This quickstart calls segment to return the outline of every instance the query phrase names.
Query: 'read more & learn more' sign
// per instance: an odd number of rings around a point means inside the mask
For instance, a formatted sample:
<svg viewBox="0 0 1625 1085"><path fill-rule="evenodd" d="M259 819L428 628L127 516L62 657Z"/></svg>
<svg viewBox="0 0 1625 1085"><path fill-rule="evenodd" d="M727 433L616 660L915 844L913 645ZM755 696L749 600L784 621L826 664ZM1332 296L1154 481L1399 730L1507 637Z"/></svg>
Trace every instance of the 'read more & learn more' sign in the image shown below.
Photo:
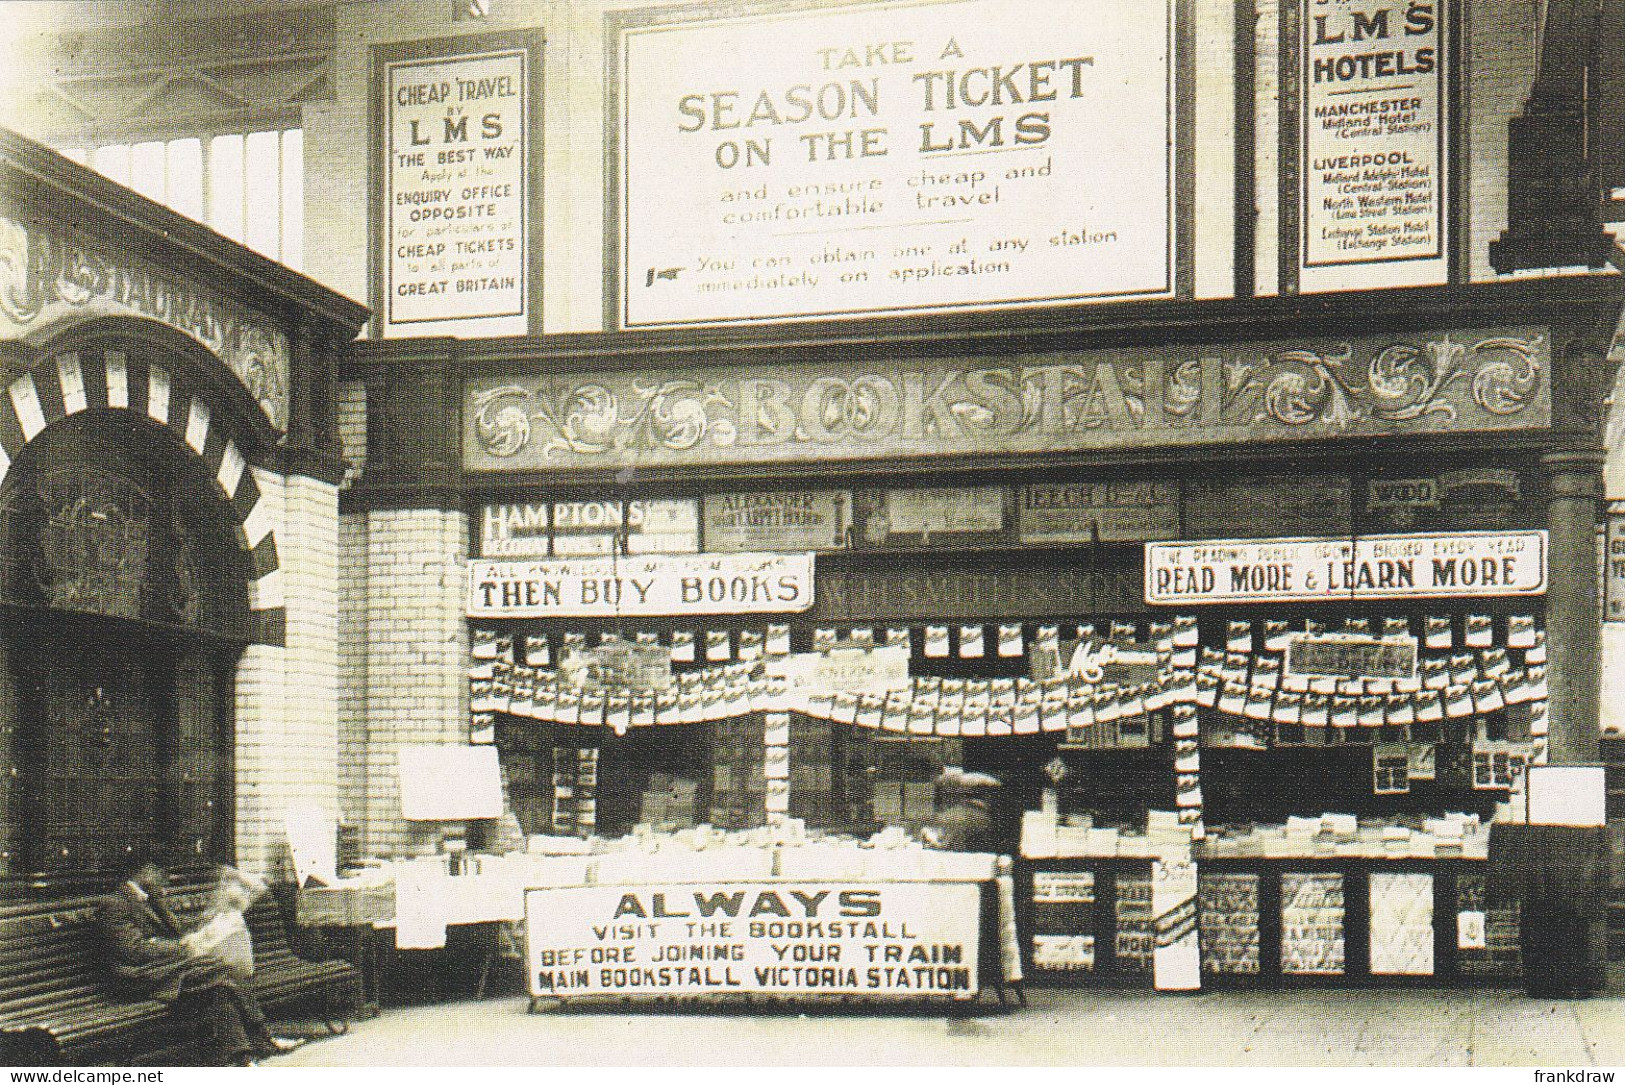
<svg viewBox="0 0 1625 1085"><path fill-rule="evenodd" d="M895 999L974 998L978 989L980 887L974 883L760 883L732 882L532 889L526 895L528 986L532 997L713 996L838 996Z"/></svg>
<svg viewBox="0 0 1625 1085"><path fill-rule="evenodd" d="M1212 603L1522 596L1543 594L1547 584L1547 534L1542 530L1386 535L1352 538L1229 540L1146 544L1145 597L1146 603L1183 605Z"/></svg>
<svg viewBox="0 0 1625 1085"><path fill-rule="evenodd" d="M619 165L620 324L629 328L1163 297L1173 294L1174 3L1144 0L1129 18L1116 0L937 0L622 26L619 37L620 115L612 120Z"/></svg>

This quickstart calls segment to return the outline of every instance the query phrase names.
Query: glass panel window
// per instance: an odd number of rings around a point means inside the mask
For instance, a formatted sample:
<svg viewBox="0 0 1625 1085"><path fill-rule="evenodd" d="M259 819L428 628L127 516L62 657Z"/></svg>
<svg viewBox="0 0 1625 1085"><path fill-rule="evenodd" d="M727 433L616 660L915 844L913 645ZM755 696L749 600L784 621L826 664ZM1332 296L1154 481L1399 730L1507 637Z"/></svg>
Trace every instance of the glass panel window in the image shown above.
<svg viewBox="0 0 1625 1085"><path fill-rule="evenodd" d="M299 271L303 266L303 141L301 128L159 140L62 149L60 153L174 210Z"/></svg>
<svg viewBox="0 0 1625 1085"><path fill-rule="evenodd" d="M242 239L247 246L274 259L279 258L281 229L280 212L281 181L280 176L281 159L279 132L256 132L247 136L245 142L244 171L245 221Z"/></svg>
<svg viewBox="0 0 1625 1085"><path fill-rule="evenodd" d="M202 144L197 138L171 140L166 146L166 184L165 202L173 211L199 221L204 220L204 184Z"/></svg>
<svg viewBox="0 0 1625 1085"><path fill-rule="evenodd" d="M211 138L209 158L207 164L209 199L209 211L208 224L224 236L240 242L244 236L244 137L240 135L227 135Z"/></svg>
<svg viewBox="0 0 1625 1085"><path fill-rule="evenodd" d="M130 177L130 146L123 144L118 144L100 147L95 150L92 157L93 168L110 179L120 184L128 185Z"/></svg>
<svg viewBox="0 0 1625 1085"><path fill-rule="evenodd" d="M281 252L281 261L289 267L299 271L303 266L303 194L302 129L290 129L282 134L281 204L283 226Z"/></svg>
<svg viewBox="0 0 1625 1085"><path fill-rule="evenodd" d="M166 202L166 174L164 145L160 142L144 142L135 144L131 149L129 186L136 191L158 202Z"/></svg>

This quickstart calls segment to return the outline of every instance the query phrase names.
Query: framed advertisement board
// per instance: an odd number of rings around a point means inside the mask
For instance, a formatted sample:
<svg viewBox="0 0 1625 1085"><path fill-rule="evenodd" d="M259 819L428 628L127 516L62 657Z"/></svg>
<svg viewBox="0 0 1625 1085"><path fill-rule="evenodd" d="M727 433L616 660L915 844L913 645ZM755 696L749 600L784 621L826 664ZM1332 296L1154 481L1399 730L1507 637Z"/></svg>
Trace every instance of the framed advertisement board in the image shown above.
<svg viewBox="0 0 1625 1085"><path fill-rule="evenodd" d="M531 996L560 998L646 996L835 996L889 999L975 998L978 988L980 886L971 882L761 882L727 881L532 889L526 893L527 986Z"/></svg>
<svg viewBox="0 0 1625 1085"><path fill-rule="evenodd" d="M1183 51L1178 0L1138 4L1131 19L1114 0L927 0L862 6L751 9L722 18L702 7L630 13L612 21L607 46L616 98L607 121L611 182L607 247L614 255L606 320L614 328L670 327L1169 297L1179 291L1180 263L1181 115L1175 82Z"/></svg>
<svg viewBox="0 0 1625 1085"><path fill-rule="evenodd" d="M1283 116L1282 139L1291 143L1283 155L1283 234L1291 223L1292 260L1282 267L1304 293L1385 286L1442 284L1450 280L1455 176L1453 143L1456 31L1455 5L1448 0L1301 0L1283 10L1282 57L1295 88L1282 87L1283 108L1295 115L1290 126Z"/></svg>
<svg viewBox="0 0 1625 1085"><path fill-rule="evenodd" d="M1541 529L1516 531L1378 535L1343 538L1220 540L1145 544L1145 601L1154 605L1258 602L1501 597L1541 595L1547 588L1547 533Z"/></svg>
<svg viewBox="0 0 1625 1085"><path fill-rule="evenodd" d="M483 336L539 332L540 185L539 164L541 38L533 34L498 34L374 47L372 59L372 192L371 266L374 318L382 337L436 335Z"/></svg>

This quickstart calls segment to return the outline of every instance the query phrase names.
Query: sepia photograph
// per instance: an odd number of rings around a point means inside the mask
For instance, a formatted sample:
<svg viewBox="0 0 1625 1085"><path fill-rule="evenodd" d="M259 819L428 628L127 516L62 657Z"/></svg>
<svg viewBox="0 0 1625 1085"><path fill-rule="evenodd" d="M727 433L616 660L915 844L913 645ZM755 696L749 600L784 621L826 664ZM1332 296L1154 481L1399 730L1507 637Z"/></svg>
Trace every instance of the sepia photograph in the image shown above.
<svg viewBox="0 0 1625 1085"><path fill-rule="evenodd" d="M1602 1084L1625 1064L1625 271L1625 0L3 0L0 31L0 1083L190 1084L244 1067L441 1082L451 1067L531 1082L538 1067L813 1074L1117 1067L1152 1081L1325 1069Z"/></svg>

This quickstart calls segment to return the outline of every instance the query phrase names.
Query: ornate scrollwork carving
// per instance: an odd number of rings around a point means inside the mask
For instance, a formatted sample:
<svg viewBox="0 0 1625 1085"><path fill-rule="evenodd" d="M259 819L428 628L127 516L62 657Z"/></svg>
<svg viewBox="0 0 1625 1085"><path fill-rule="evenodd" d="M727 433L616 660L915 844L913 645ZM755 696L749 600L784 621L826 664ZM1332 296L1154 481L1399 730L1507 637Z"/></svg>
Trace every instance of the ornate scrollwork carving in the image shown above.
<svg viewBox="0 0 1625 1085"><path fill-rule="evenodd" d="M1472 395L1478 405L1492 414L1504 416L1518 413L1527 407L1539 390L1541 369L1537 359L1542 338L1526 339L1510 337L1492 337L1473 344L1472 353L1475 358L1489 357L1478 369L1472 381Z"/></svg>
<svg viewBox="0 0 1625 1085"><path fill-rule="evenodd" d="M1269 378L1263 394L1264 410L1255 417L1257 421L1273 420L1289 426L1299 427L1319 423L1345 429L1360 414L1350 404L1350 390L1337 372L1353 352L1346 344L1341 355L1327 356L1305 350L1289 350L1278 353L1273 361L1282 370Z"/></svg>
<svg viewBox="0 0 1625 1085"><path fill-rule="evenodd" d="M521 404L531 398L531 391L515 385L503 385L481 393L474 400L476 436L481 448L490 455L501 458L510 458L528 446L531 434L530 415Z"/></svg>

